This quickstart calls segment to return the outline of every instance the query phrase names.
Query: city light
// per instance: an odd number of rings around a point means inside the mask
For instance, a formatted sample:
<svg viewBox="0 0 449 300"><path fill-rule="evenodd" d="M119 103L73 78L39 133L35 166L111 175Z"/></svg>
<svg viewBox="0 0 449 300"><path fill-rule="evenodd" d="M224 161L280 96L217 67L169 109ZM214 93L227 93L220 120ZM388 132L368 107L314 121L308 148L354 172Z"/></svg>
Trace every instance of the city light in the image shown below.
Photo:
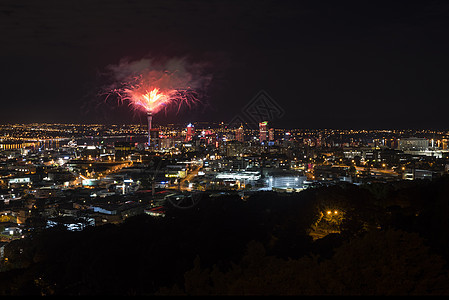
<svg viewBox="0 0 449 300"><path fill-rule="evenodd" d="M85 295L204 295L262 296L343 295L449 295L449 226L449 148L448 97L449 1L201 1L5 1L0 4L1 77L0 140L0 282L2 295L58 296Z"/></svg>

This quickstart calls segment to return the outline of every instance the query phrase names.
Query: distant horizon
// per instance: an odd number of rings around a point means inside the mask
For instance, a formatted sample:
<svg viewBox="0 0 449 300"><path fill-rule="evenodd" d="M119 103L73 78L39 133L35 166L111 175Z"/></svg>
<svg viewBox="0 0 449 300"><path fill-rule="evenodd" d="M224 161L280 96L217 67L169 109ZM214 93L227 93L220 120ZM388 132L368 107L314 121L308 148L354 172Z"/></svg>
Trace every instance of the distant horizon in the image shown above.
<svg viewBox="0 0 449 300"><path fill-rule="evenodd" d="M352 128L336 127L284 127L268 126L271 128L277 129L292 130L351 130L382 131L391 131L389 130L399 131L448 131L449 134L449 128L394 128L390 127L380 128L368 128L354 127ZM144 123L102 123L98 122L88 123L83 123L69 122L65 123L61 122L19 122L15 123L0 123L0 126L17 125L67 125L90 126L94 125L111 126L123 126L121 125L127 126L136 125L144 127L148 125ZM153 126L176 126L183 127L190 123L195 124L202 123L206 123L214 124L219 126L221 122L195 121L190 122L178 123L171 123L161 124L153 121ZM251 128L246 125L246 129L258 130L258 128ZM235 127L229 127L232 128L237 128Z"/></svg>

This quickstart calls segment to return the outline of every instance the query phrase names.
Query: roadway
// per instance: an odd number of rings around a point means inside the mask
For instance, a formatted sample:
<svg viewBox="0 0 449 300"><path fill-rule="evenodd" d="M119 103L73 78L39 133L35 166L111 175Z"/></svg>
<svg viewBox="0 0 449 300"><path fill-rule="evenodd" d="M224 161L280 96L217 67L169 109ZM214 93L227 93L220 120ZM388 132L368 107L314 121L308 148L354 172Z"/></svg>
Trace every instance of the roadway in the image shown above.
<svg viewBox="0 0 449 300"><path fill-rule="evenodd" d="M178 184L179 185L174 186L170 186L169 189L175 189L183 191L190 191L193 189L188 186L184 186L186 181L191 182L198 174L201 168L201 166L196 165L192 165L192 170L188 171L186 177L182 178Z"/></svg>

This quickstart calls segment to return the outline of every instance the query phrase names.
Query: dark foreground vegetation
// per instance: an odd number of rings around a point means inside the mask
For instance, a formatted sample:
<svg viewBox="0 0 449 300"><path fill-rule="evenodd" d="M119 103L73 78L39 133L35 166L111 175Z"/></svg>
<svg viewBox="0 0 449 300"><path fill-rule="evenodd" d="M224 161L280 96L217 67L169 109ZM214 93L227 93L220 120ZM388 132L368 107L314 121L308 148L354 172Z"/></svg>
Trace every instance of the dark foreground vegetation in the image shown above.
<svg viewBox="0 0 449 300"><path fill-rule="evenodd" d="M0 275L0 290L2 295L449 295L449 177L444 177L431 181L413 181L371 184L362 186L348 185L311 189L295 194L258 193L243 201L239 196L205 197L192 209L167 208L166 218L159 218L143 215L130 218L120 225L104 225L78 232L70 232L58 227L45 230L28 238L12 242L5 249L6 262L2 262L3 271Z"/></svg>

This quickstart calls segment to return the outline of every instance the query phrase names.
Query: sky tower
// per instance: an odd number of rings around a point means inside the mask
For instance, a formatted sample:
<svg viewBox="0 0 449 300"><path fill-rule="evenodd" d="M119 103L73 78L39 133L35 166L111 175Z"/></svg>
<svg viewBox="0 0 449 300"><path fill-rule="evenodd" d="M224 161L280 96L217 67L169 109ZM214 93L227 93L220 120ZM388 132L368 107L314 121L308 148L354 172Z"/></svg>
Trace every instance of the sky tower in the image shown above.
<svg viewBox="0 0 449 300"><path fill-rule="evenodd" d="M148 147L150 147L151 141L151 132L152 114L151 112L147 112L148 124Z"/></svg>

